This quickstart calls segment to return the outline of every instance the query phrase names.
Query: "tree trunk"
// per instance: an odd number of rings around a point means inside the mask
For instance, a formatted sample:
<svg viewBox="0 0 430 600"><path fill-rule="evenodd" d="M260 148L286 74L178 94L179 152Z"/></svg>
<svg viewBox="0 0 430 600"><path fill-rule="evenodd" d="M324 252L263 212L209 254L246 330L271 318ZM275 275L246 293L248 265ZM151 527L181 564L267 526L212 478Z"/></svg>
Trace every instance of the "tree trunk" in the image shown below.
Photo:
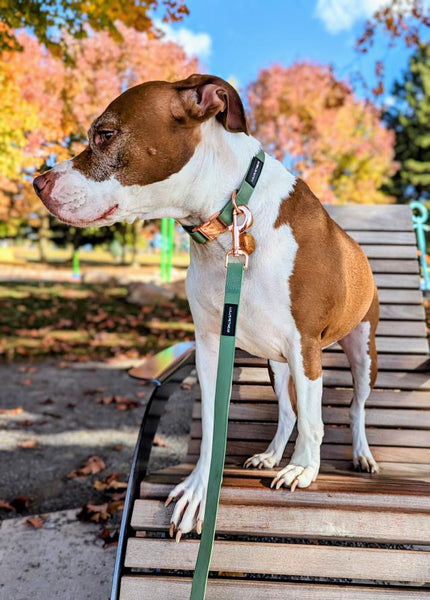
<svg viewBox="0 0 430 600"><path fill-rule="evenodd" d="M139 249L139 244L143 221L138 219L133 223L132 229L133 239L132 254L132 258L131 267L139 267L140 265L138 257Z"/></svg>
<svg viewBox="0 0 430 600"><path fill-rule="evenodd" d="M50 225L49 216L50 215L46 214L41 217L41 222L38 233L39 250L40 262L48 262L47 256L49 237L50 229Z"/></svg>

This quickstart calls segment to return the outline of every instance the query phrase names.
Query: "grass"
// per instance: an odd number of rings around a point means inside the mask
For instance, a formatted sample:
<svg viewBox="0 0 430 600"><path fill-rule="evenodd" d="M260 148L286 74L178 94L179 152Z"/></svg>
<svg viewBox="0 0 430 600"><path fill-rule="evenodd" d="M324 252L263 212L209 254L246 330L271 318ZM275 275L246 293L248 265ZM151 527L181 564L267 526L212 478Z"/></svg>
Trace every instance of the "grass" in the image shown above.
<svg viewBox="0 0 430 600"><path fill-rule="evenodd" d="M28 282L22 283L0 283L0 359L11 361L18 357L45 358L54 356L67 360L100 360L115 357L135 357L159 350L175 342L192 338L194 329L187 302L179 299L150 307L137 307L126 303L127 288L123 287L110 287L88 284Z"/></svg>

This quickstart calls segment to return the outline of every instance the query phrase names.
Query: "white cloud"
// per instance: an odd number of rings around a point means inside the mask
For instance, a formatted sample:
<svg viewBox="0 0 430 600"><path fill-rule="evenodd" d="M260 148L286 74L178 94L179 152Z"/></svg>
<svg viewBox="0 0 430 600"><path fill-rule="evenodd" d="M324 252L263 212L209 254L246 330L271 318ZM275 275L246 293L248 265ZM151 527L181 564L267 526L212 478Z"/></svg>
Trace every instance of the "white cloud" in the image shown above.
<svg viewBox="0 0 430 600"><path fill-rule="evenodd" d="M206 32L196 33L186 27L174 28L171 25L160 22L155 23L159 29L163 31L164 35L163 39L167 41L172 41L177 43L183 47L188 56L195 56L201 59L206 59L210 56L212 47L212 37Z"/></svg>
<svg viewBox="0 0 430 600"><path fill-rule="evenodd" d="M388 4L388 0L317 0L315 14L324 24L328 32L335 34L345 30L349 30L358 21L366 19L370 17L380 8ZM403 0L406 6L411 5L407 0ZM424 0L424 4L429 4L428 0Z"/></svg>

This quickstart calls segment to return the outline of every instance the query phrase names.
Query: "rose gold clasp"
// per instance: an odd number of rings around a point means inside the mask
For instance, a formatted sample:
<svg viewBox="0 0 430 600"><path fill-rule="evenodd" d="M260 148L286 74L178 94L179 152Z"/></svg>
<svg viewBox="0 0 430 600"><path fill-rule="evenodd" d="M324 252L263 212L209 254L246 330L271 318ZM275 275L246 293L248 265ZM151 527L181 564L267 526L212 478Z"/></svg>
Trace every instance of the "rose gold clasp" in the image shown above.
<svg viewBox="0 0 430 600"><path fill-rule="evenodd" d="M248 253L241 248L240 241L240 234L246 232L253 225L253 217L252 213L247 205L236 205L236 192L234 192L232 196L232 202L234 207L233 212L233 221L229 228L232 233L232 243L233 247L227 252L225 260L225 267L227 268L230 256L239 257L244 257L244 269L248 269ZM244 219L240 224L238 219L239 215L243 215Z"/></svg>

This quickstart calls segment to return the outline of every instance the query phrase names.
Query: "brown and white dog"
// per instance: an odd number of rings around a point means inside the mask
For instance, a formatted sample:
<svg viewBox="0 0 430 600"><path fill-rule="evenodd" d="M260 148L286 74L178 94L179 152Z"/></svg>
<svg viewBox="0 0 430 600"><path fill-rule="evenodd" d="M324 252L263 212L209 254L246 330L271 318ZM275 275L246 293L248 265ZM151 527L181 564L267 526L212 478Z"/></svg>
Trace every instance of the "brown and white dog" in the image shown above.
<svg viewBox="0 0 430 600"><path fill-rule="evenodd" d="M289 465L279 471L273 483L276 487L307 487L316 479L320 465L320 447L323 436L321 349L338 341L349 359L354 381L354 392L350 411L355 467L374 472L378 469L366 439L364 406L377 376L375 332L379 316L378 297L370 267L362 250L330 217L302 179L297 179L278 161L267 155L262 173L249 205L255 218L252 232L257 245L244 279L236 345L250 353L269 360L272 382L279 401L279 420L276 435L265 452L248 458L246 466L272 468L279 463L297 418L298 437ZM202 223L223 207L242 180L260 143L249 134L244 109L238 93L226 81L210 75L195 75L175 83L155 81L133 87L114 100L89 129L89 146L80 154L34 179L34 188L49 211L63 222L76 226L101 226L124 220L172 217L186 225ZM192 474L172 491L169 498L178 499L172 517L173 527L183 532L202 527L211 451L216 368L225 276L224 257L232 239L228 233L203 246L192 242L191 261L187 276L187 292L195 325L197 369L202 393L202 418L203 432L200 458Z"/></svg>

